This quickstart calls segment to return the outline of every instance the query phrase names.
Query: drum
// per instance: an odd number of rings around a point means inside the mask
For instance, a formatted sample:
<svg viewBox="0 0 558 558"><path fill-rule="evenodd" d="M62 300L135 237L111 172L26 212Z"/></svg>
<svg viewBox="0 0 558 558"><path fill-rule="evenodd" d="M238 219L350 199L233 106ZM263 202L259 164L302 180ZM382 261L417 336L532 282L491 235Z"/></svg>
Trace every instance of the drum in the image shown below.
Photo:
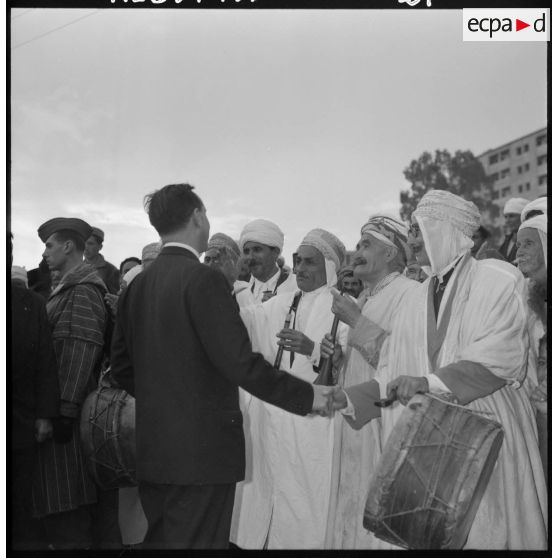
<svg viewBox="0 0 558 558"><path fill-rule="evenodd" d="M135 472L135 399L125 391L108 385L101 379L98 389L90 394L86 399L82 408L80 428L82 447L86 458L88 470L100 488L105 490L136 485Z"/></svg>
<svg viewBox="0 0 558 558"><path fill-rule="evenodd" d="M365 509L363 525L380 539L407 549L459 549L463 547L497 459L503 439L503 429L500 424L461 406L446 402L428 394L417 394L409 402L389 437L371 484Z"/></svg>

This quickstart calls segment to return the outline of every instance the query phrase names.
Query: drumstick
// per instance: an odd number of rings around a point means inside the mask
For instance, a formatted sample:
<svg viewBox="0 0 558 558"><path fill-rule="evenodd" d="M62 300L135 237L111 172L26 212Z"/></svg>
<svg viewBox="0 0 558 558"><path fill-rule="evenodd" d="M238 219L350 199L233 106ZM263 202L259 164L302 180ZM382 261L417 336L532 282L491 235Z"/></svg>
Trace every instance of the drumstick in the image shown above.
<svg viewBox="0 0 558 558"><path fill-rule="evenodd" d="M378 407L385 408L391 406L397 399L397 388L393 388L390 392L387 398L380 399L379 401L374 401L374 405Z"/></svg>

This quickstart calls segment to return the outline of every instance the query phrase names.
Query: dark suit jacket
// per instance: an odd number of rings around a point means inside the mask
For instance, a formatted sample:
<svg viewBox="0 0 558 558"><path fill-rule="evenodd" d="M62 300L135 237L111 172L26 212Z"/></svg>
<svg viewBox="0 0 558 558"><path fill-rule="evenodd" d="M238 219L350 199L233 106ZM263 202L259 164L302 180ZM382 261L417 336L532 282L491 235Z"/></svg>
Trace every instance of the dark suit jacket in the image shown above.
<svg viewBox="0 0 558 558"><path fill-rule="evenodd" d="M505 260L512 264L515 259L517 251L516 239L516 235L507 235L503 243L498 250ZM507 253L510 243L513 243L513 247L508 257Z"/></svg>
<svg viewBox="0 0 558 558"><path fill-rule="evenodd" d="M179 247L166 247L147 270L141 273L120 297L111 356L112 376L119 384L136 398L136 437L137 479L149 482L178 485L232 483L244 479L245 459L244 438L237 386L268 402L302 416L312 410L313 392L311 385L284 372L275 370L258 354L252 352L249 337L236 309L226 279L222 274L199 262L191 252Z"/></svg>
<svg viewBox="0 0 558 558"><path fill-rule="evenodd" d="M35 445L34 424L36 418L51 418L59 416L60 393L56 361L44 299L39 295L12 282L11 293L11 357L12 413L12 447L27 447Z"/></svg>

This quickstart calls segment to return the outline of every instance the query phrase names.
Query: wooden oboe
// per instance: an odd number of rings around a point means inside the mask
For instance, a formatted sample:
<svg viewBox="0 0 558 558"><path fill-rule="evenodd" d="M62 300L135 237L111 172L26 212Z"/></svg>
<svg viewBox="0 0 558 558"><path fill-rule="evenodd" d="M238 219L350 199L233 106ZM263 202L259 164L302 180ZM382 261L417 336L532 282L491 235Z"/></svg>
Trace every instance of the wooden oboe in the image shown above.
<svg viewBox="0 0 558 558"><path fill-rule="evenodd" d="M291 321L294 313L295 313L302 294L302 291L297 291L294 297L286 317L283 328L286 329L290 328ZM280 367L284 350L284 346L280 345L277 352L274 364L274 369L279 369Z"/></svg>
<svg viewBox="0 0 558 558"><path fill-rule="evenodd" d="M330 386L335 384L333 376L333 356L325 357L321 356L319 364L319 373L313 384ZM335 315L330 333L334 343L337 333L339 322L339 318ZM344 295L345 290L342 287L339 294Z"/></svg>

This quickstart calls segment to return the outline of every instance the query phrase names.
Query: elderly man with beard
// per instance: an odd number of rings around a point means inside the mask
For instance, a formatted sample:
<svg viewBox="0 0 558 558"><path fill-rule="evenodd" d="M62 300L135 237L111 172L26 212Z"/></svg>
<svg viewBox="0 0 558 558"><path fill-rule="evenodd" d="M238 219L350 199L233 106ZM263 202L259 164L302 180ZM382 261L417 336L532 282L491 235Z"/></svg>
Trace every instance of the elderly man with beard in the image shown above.
<svg viewBox="0 0 558 558"><path fill-rule="evenodd" d="M248 223L241 232L239 243L240 249L251 273L248 289L239 294L237 298L240 307L246 306L265 301L279 293L295 292L296 288L296 280L293 274L278 266L277 261L283 248L284 234L275 223L264 219L257 219Z"/></svg>
<svg viewBox="0 0 558 558"><path fill-rule="evenodd" d="M539 441L539 445L545 476L548 483L548 471L547 390L546 350L547 326L547 232L548 219L544 213L528 218L523 222L518 231L517 242L517 251L518 269L529 279L526 294L529 316L528 320L529 326L530 347L529 358L529 380L531 391L531 400L535 408Z"/></svg>
<svg viewBox="0 0 558 558"><path fill-rule="evenodd" d="M392 326L386 367L379 373L376 380L340 391L336 395L335 408L346 408L347 418L357 429L381 413L373 402L394 392L399 402L381 411L382 443L386 441L406 404L417 392L450 393L459 403L476 412L489 414L504 427L504 439L500 454L480 503L465 545L466 549L538 550L547 548L546 488L538 449L534 414L524 387L528 346L526 310L522 295L525 281L520 273L505 262L490 259L478 261L471 257L472 235L479 225L481 215L474 204L446 191L431 190L422 198L413 214L409 240L420 264L430 268L431 277L417 289L407 292ZM333 310L343 318L343 300L336 295ZM379 338L384 330L379 326L375 334Z"/></svg>
<svg viewBox="0 0 558 558"><path fill-rule="evenodd" d="M235 501L235 517L231 531L231 541L243 549L323 549L325 544L327 513L329 500L334 434L333 419L316 417L294 417L279 409L263 404L252 398L245 420L251 424L252 442L248 458L253 467L245 483L238 485ZM248 327L255 350L259 350L270 363L275 361L280 346L284 349L280 367L309 383L316 381L320 355L320 341L331 328L334 316L331 311L332 297L329 289L336 284L336 272L343 260L345 251L343 244L332 234L322 229L314 229L305 236L298 249L295 261L296 279L300 291L296 293L280 293L265 303L250 307L241 308L241 315ZM285 328L285 319L295 299L299 301L290 326ZM337 341L344 347L346 336L346 327L340 326Z"/></svg>
<svg viewBox="0 0 558 558"><path fill-rule="evenodd" d="M387 215L374 215L361 227L361 236L353 261L355 278L361 279L365 287L357 305L348 299L343 301L352 313L347 322L350 326L347 356L338 384L348 387L368 381L376 377L387 366L386 358L389 348L389 337L381 344L374 336L374 326L370 327L369 320L373 320L388 332L408 290L419 288L420 284L405 277L402 273L407 261L406 235L407 227L399 220ZM374 539L362 524L369 480L379 458L381 447L378 421L370 422L357 432L342 420L336 423L338 443L336 447L327 533L327 548L344 549L374 549ZM334 346L329 333L323 341L322 353L326 356L334 355Z"/></svg>

